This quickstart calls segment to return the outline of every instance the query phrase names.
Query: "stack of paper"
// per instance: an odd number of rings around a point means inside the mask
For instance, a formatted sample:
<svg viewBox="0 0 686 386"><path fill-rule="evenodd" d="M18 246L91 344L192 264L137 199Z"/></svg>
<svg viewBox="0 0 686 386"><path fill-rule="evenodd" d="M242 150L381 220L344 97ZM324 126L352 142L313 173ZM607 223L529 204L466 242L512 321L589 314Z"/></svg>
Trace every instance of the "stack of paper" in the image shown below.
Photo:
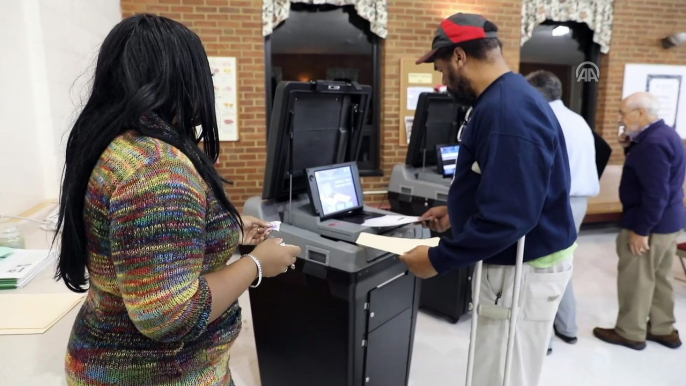
<svg viewBox="0 0 686 386"><path fill-rule="evenodd" d="M62 294L0 294L0 308L2 311L0 314L0 335L11 335L40 334L44 333L56 323L82 300L85 294L64 293Z"/></svg>
<svg viewBox="0 0 686 386"><path fill-rule="evenodd" d="M42 270L54 260L55 254L47 250L31 250L17 249L0 259L0 290L22 288Z"/></svg>
<svg viewBox="0 0 686 386"><path fill-rule="evenodd" d="M436 237L428 239L409 239L376 235L362 232L359 236L357 240L358 245L364 246L400 255L402 255L417 247L422 246L435 247L439 245L440 239Z"/></svg>
<svg viewBox="0 0 686 386"><path fill-rule="evenodd" d="M386 215L380 217L372 218L365 221L362 225L370 227L395 227L413 223L419 222L419 217L412 216L392 215Z"/></svg>

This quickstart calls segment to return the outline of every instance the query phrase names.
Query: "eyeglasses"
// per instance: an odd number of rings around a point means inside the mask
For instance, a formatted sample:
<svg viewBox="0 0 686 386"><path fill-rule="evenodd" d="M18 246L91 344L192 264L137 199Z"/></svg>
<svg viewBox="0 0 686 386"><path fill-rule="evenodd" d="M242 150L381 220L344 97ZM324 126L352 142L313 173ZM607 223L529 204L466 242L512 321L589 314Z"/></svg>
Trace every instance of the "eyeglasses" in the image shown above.
<svg viewBox="0 0 686 386"><path fill-rule="evenodd" d="M625 112L620 109L619 112L620 116L624 117L634 112L635 111L639 110L638 108L634 108L627 112Z"/></svg>
<svg viewBox="0 0 686 386"><path fill-rule="evenodd" d="M464 128L468 125L470 118L472 110L471 106L467 111L464 122L463 122L458 131L457 136L457 141L459 144L462 140L462 135Z"/></svg>

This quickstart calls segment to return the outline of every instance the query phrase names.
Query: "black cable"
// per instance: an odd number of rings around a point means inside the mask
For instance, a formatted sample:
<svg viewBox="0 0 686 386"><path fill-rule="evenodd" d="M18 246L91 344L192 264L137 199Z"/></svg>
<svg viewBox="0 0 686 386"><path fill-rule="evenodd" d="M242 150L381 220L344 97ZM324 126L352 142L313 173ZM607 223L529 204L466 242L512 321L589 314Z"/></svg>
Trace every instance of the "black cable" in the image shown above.
<svg viewBox="0 0 686 386"><path fill-rule="evenodd" d="M380 204L378 205L377 209L380 209L383 204L388 200L388 191L384 196L384 198ZM390 202L389 203L390 205Z"/></svg>

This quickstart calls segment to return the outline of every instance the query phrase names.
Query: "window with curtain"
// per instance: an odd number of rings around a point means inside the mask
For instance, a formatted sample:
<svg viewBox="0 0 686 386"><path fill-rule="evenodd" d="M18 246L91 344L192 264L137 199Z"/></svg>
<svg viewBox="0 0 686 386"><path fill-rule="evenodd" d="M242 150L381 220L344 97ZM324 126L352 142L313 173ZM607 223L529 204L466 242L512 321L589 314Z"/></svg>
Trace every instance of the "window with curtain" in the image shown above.
<svg viewBox="0 0 686 386"><path fill-rule="evenodd" d="M270 120L276 85L281 81L333 80L355 82L372 86L373 92L369 113L362 132L362 145L358 165L361 176L381 175L380 158L380 38L370 31L370 23L359 16L353 6L316 5L299 3L292 3L288 18L276 28L265 40L265 59L267 98L267 120Z"/></svg>

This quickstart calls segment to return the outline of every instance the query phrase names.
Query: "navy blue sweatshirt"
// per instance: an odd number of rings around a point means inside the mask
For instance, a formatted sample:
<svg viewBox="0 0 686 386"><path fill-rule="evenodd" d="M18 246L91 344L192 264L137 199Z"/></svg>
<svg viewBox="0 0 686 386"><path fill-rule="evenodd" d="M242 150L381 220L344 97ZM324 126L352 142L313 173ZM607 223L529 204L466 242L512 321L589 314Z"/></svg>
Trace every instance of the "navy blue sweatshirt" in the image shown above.
<svg viewBox="0 0 686 386"><path fill-rule="evenodd" d="M454 179L449 191L447 203L453 237L441 239L439 246L428 250L433 267L440 273L470 265L482 260L489 264L514 265L517 240L526 235L524 261L530 261L569 248L577 237L569 201L570 175L567 152L562 130L551 108L540 92L531 86L521 75L508 72L491 84L477 99L473 107L470 120L464 130Z"/></svg>
<svg viewBox="0 0 686 386"><path fill-rule="evenodd" d="M643 236L653 233L663 234L674 233L684 228L685 215L683 202L684 196L683 185L686 172L686 159L683 142L674 129L659 120L648 127L637 136L627 150L619 191L623 209L623 227Z"/></svg>

